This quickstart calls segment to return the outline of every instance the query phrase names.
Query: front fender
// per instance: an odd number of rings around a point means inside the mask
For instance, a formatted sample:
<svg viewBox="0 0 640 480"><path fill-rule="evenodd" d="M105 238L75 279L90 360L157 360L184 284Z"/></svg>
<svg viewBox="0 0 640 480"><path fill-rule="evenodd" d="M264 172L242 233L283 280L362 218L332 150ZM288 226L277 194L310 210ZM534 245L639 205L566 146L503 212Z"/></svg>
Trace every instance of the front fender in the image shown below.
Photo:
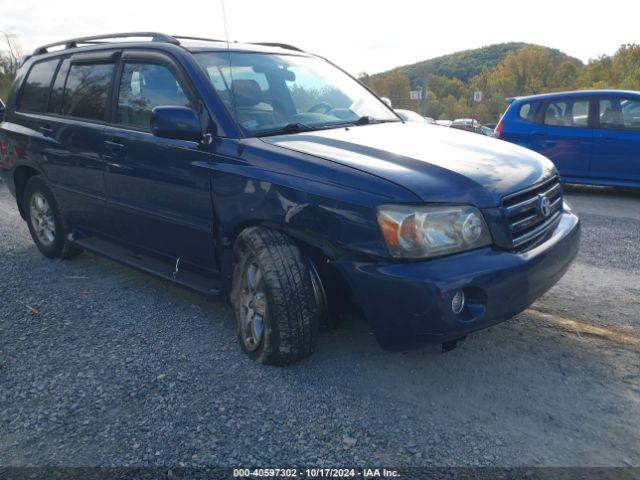
<svg viewBox="0 0 640 480"><path fill-rule="evenodd" d="M247 226L261 224L280 229L311 246L318 248L329 258L335 258L343 252L378 257L388 256L375 216L375 207L383 203L400 202L417 202L417 197L406 189L380 178L324 159L274 146L257 139L230 140L217 140L214 150L215 161L201 166L209 170L212 180L211 186L215 231L218 243L227 249L231 247L237 235Z"/></svg>
<svg viewBox="0 0 640 480"><path fill-rule="evenodd" d="M238 234L249 225L263 224L279 229L304 242L323 251L330 258L336 258L342 251L380 257L387 254L376 220L374 206L384 201L378 196L350 190L339 186L286 175L253 167L235 168L219 168L212 181L212 195L217 228L217 235L225 247L230 247Z"/></svg>

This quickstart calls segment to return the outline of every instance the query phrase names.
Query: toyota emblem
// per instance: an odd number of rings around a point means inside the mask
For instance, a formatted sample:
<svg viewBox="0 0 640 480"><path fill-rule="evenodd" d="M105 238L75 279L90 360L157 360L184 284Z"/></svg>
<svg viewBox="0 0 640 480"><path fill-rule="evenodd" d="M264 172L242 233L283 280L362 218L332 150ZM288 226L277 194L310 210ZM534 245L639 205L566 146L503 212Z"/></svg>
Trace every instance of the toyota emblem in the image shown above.
<svg viewBox="0 0 640 480"><path fill-rule="evenodd" d="M551 204L550 199L546 196L540 195L538 199L538 208L541 215L546 218L550 215L551 211Z"/></svg>

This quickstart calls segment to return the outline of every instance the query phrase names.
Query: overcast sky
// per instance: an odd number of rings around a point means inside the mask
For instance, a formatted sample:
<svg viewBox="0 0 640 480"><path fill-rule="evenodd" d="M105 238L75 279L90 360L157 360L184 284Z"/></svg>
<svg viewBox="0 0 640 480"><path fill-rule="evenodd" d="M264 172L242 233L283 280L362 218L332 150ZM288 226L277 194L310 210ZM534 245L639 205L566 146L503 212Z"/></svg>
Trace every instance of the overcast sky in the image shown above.
<svg viewBox="0 0 640 480"><path fill-rule="evenodd" d="M364 71L372 73L457 51L501 42L523 41L557 48L584 61L602 54L613 54L622 43L640 43L640 0L573 1L561 0L510 1L496 0L443 0L431 1L389 0L225 0L230 40L244 41L274 41L294 44L304 49L327 57L354 74ZM111 32L152 30L175 34L224 38L225 32L222 16L222 0L137 1L127 0L0 0L0 29L17 35L26 52L41 44L71 37Z"/></svg>

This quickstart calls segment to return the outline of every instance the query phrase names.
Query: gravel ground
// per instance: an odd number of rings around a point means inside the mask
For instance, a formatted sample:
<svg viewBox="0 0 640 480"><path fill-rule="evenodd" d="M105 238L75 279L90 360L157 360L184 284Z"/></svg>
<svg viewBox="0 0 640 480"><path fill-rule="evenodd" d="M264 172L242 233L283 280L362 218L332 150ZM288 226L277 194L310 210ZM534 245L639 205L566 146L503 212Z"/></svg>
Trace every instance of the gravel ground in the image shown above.
<svg viewBox="0 0 640 480"><path fill-rule="evenodd" d="M583 245L579 258L562 281L530 309L512 320L473 335L453 351L443 355L434 347L403 354L384 353L377 345L362 321L352 321L321 335L318 352L308 360L286 369L258 366L245 357L235 343L232 309L89 253L67 262L47 260L37 252L6 188L0 184L0 465L117 466L205 465L216 466L354 465L371 466L495 465L610 466L640 465L640 349L634 339L640 339L640 196L597 189L570 190L569 197L583 220ZM581 327L598 326L607 335L587 335Z"/></svg>

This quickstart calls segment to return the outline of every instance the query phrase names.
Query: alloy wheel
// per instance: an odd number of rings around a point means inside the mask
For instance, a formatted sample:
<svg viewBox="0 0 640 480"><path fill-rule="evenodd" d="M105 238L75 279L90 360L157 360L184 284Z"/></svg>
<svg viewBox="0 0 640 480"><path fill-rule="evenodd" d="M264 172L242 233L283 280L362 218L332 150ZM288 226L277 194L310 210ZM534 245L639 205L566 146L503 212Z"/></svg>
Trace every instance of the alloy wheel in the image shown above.
<svg viewBox="0 0 640 480"><path fill-rule="evenodd" d="M242 289L240 295L240 325L241 335L245 348L249 351L254 351L258 349L263 339L267 312L262 271L256 263L249 262L243 274Z"/></svg>
<svg viewBox="0 0 640 480"><path fill-rule="evenodd" d="M48 248L55 242L56 227L52 209L46 198L41 193L34 193L31 198L29 205L31 224L39 241Z"/></svg>

